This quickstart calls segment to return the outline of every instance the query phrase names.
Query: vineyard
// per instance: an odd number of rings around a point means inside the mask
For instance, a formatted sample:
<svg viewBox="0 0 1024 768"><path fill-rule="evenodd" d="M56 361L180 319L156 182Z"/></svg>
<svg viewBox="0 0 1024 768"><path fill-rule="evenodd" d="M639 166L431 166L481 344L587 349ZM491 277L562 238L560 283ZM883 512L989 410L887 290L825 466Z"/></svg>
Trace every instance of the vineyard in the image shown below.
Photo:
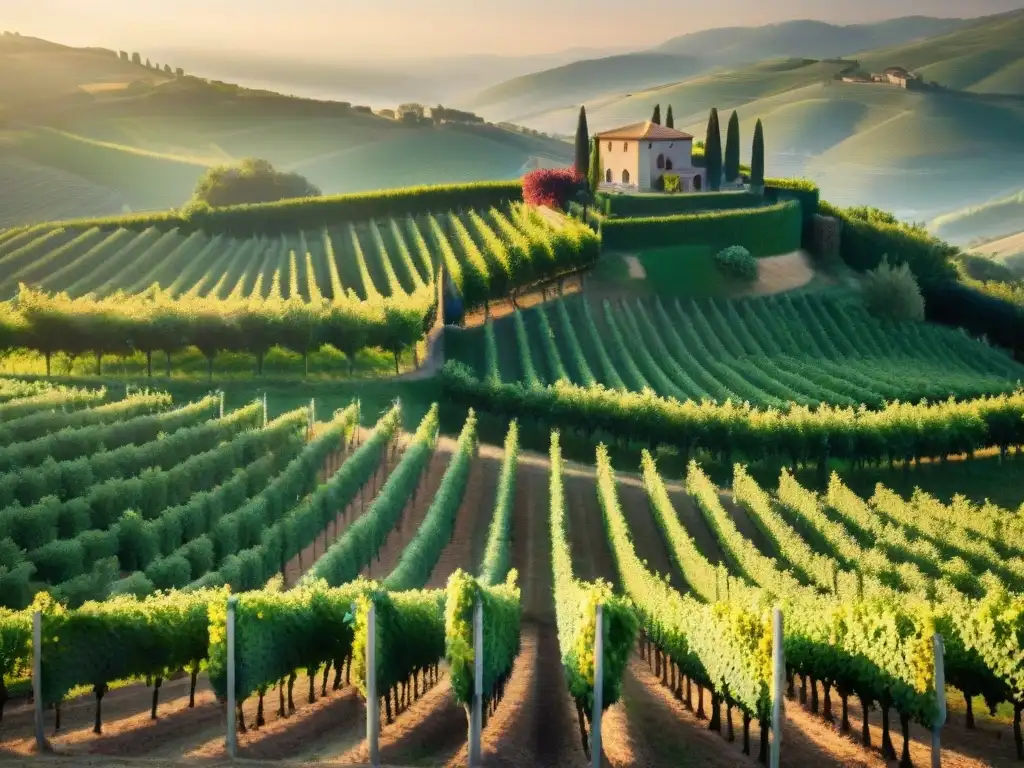
<svg viewBox="0 0 1024 768"><path fill-rule="evenodd" d="M785 765L807 765L807 740L830 750L823 723L895 755L890 727L900 729L904 762L923 763L936 710L931 634L942 634L947 692L966 702L966 720L943 728L945 751L958 759L978 701L1021 709L1018 593L1024 588L1024 530L1010 511L957 498L947 505L921 491L906 500L880 485L871 498L859 498L836 476L819 496L782 471L777 487L763 488L738 464L729 493L715 487L695 462L681 481L664 478L648 452L637 475L617 475L603 446L590 467L565 464L556 433L547 456L522 453L514 422L501 448L480 445L472 410L455 438L440 437L438 408L430 408L413 434L401 432L401 404L371 416L353 404L319 423L303 408L268 421L261 402L226 412L218 395L179 405L160 393L139 392L115 401L107 392L1 380L0 423L6 438L0 457L0 665L0 749L21 754L33 746L32 707L25 700L33 655L32 610L42 611L41 679L46 737L58 752L171 759L223 757L229 593L234 600L234 696L241 757L366 762L364 701L371 681L379 698L382 763L465 762L467 723L474 690L472 615L478 601L483 611L484 758L513 765L583 765L593 724L595 608L603 605L603 753L609 765L661 764L684 745L716 765L766 759L771 712L771 608L782 607L789 698L782 752ZM376 669L372 682L365 662L371 605L375 615ZM1011 757L995 736L971 747L999 760ZM978 712L988 734L1006 727Z"/></svg>
<svg viewBox="0 0 1024 768"><path fill-rule="evenodd" d="M211 364L221 351L253 354L258 372L268 351L277 345L305 357L328 343L351 359L363 348L380 348L397 356L424 336L439 308L438 275L454 288L466 310L592 265L598 254L598 239L588 228L568 219L554 221L520 204L453 213L381 218L245 238L193 228L162 226L111 229L106 222L0 232L0 297L13 300L2 311L2 325L13 346L40 352L49 360L56 353L103 356L146 355L151 374L153 352L170 353L196 346Z"/></svg>
<svg viewBox="0 0 1024 768"><path fill-rule="evenodd" d="M822 294L782 295L775 297L738 299L643 299L590 303L577 296L537 307L468 331L451 331L453 358L467 365L476 378L505 384L520 382L528 387L553 385L562 379L580 387L599 385L612 390L639 392L648 389L665 398L682 401L747 402L758 408L820 405L881 407L888 401L963 399L1014 391L1024 374L1024 368L1004 353L947 328L917 323L888 323L872 318L857 301Z"/></svg>

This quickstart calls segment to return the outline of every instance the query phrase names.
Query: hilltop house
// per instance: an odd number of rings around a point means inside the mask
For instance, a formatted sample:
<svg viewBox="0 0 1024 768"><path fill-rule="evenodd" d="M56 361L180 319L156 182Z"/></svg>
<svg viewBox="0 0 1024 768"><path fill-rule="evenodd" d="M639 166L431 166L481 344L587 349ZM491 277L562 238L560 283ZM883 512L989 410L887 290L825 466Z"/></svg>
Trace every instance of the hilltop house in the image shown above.
<svg viewBox="0 0 1024 768"><path fill-rule="evenodd" d="M703 170L692 165L692 148L693 136L652 122L646 121L599 133L600 155L604 178L601 188L610 190L651 191L658 189L658 180L667 173L678 175L682 192L699 191L704 187Z"/></svg>

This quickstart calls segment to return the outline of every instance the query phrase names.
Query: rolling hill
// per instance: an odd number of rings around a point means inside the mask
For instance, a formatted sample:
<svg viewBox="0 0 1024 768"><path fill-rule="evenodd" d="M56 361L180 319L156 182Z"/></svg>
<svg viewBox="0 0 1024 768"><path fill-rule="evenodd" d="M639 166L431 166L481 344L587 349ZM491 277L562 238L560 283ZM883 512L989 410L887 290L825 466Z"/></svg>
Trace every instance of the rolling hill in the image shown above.
<svg viewBox="0 0 1024 768"><path fill-rule="evenodd" d="M494 119L524 120L551 106L565 106L603 96L637 90L718 69L735 67L781 57L825 59L839 57L864 50L903 43L956 30L974 24L976 20L906 17L870 24L841 26L817 21L801 20L757 27L735 27L707 30L674 38L651 50L610 57L588 59L518 77L493 86L466 100L466 105Z"/></svg>
<svg viewBox="0 0 1024 768"><path fill-rule="evenodd" d="M21 62L29 88L10 89L0 96L0 106L8 109L8 120L0 120L0 176L6 183L0 186L0 227L77 216L91 216L170 207L184 204L206 168L251 156L265 158L279 168L301 172L326 193L354 192L396 186L518 177L524 168L563 165L571 160L571 145L544 136L482 124L407 124L352 109L348 104L301 99L191 77L171 78L118 59L112 52L71 49L25 38L0 37L0 55ZM27 47L31 55L16 52ZM86 87L101 82L107 87Z"/></svg>
<svg viewBox="0 0 1024 768"><path fill-rule="evenodd" d="M1021 42L1024 37L1024 10L985 18L974 24L939 36L884 48L857 55L864 67L873 70L890 66L901 66L917 73L927 81L933 81L951 89L990 94L1024 95L1024 46Z"/></svg>
<svg viewBox="0 0 1024 768"><path fill-rule="evenodd" d="M1014 234L989 241L973 247L969 250L971 254L988 257L1002 264L1009 269L1019 278L1024 278L1024 230Z"/></svg>
<svg viewBox="0 0 1024 768"><path fill-rule="evenodd" d="M977 240L991 241L1021 231L1024 227L1024 189L1015 194L987 201L981 204L964 208L938 216L929 223L929 229L942 238L957 244L967 244Z"/></svg>

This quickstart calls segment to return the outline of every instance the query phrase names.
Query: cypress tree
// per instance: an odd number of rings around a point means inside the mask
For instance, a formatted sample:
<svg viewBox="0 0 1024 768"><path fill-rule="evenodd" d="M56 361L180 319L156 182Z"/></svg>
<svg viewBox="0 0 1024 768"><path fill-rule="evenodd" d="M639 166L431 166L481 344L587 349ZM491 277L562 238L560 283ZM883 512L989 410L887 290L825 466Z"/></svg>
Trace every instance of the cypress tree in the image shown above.
<svg viewBox="0 0 1024 768"><path fill-rule="evenodd" d="M655 124L661 124L661 113L660 104L657 104L654 109L653 116L652 114L651 122Z"/></svg>
<svg viewBox="0 0 1024 768"><path fill-rule="evenodd" d="M705 162L707 185L708 191L717 191L721 190L722 166L722 153L720 129L717 108L712 108L709 119L705 144Z"/></svg>
<svg viewBox="0 0 1024 768"><path fill-rule="evenodd" d="M755 126L752 151L751 172L751 186L758 191L762 190L764 185L765 155L763 130L762 121L758 119Z"/></svg>
<svg viewBox="0 0 1024 768"><path fill-rule="evenodd" d="M602 179L602 172L600 158L600 140L595 136L593 140L593 144L589 161L589 184L592 195L597 193Z"/></svg>
<svg viewBox="0 0 1024 768"><path fill-rule="evenodd" d="M674 128L674 118L672 108L670 104L667 109L666 119L665 122L665 126L669 128Z"/></svg>
<svg viewBox="0 0 1024 768"><path fill-rule="evenodd" d="M737 112L733 110L728 125L724 161L725 181L730 182L735 181L740 175L740 131L739 120Z"/></svg>
<svg viewBox="0 0 1024 768"><path fill-rule="evenodd" d="M577 129L575 137L575 144L574 163L577 174L582 179L588 179L590 149L588 145L590 140L590 136L588 128L585 107L581 106L579 114Z"/></svg>

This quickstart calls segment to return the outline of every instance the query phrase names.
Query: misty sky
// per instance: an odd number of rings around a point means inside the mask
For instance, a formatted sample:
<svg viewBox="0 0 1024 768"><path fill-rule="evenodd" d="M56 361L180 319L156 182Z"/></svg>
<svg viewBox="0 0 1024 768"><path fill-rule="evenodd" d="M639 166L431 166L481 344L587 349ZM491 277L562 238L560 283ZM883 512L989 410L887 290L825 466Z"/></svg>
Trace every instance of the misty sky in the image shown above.
<svg viewBox="0 0 1024 768"><path fill-rule="evenodd" d="M576 47L635 46L653 45L673 36L712 27L765 24L799 17L842 23L873 21L898 15L977 16L1024 8L1023 0L791 0L527 0L1 0L0 27L69 44L136 49L192 46L256 50L288 58L314 56L335 59L362 57L430 57L478 53L517 54L548 53Z"/></svg>

